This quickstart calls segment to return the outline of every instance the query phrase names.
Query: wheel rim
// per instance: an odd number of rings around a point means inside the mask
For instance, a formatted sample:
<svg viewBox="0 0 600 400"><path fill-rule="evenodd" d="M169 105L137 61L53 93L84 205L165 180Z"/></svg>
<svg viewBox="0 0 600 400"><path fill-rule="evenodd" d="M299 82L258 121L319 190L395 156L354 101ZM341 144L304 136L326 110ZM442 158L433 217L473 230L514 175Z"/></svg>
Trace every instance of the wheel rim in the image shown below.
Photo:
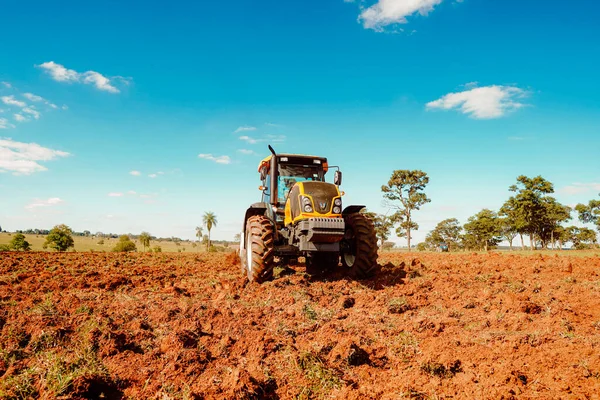
<svg viewBox="0 0 600 400"><path fill-rule="evenodd" d="M354 264L356 259L355 238L354 233L352 229L348 229L345 234L343 242L341 243L342 247L342 251L344 262L348 267L352 267Z"/></svg>
<svg viewBox="0 0 600 400"><path fill-rule="evenodd" d="M252 236L250 232L247 233L246 248L246 258L247 268L250 273L252 273Z"/></svg>
<svg viewBox="0 0 600 400"><path fill-rule="evenodd" d="M343 255L345 263L345 264L350 267L354 265L356 258L356 256L352 254L345 254Z"/></svg>

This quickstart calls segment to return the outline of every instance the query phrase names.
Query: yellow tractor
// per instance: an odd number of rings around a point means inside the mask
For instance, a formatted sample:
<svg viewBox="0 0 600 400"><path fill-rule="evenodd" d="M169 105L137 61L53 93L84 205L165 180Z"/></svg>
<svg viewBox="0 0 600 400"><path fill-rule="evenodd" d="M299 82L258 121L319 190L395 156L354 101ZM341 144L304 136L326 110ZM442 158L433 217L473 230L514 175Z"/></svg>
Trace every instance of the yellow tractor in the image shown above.
<svg viewBox="0 0 600 400"><path fill-rule="evenodd" d="M259 189L263 192L261 201L253 204L246 210L240 240L240 254L242 272L252 281L261 283L272 278L274 265L295 265L300 257L304 257L308 273L315 273L333 269L339 266L340 258L344 272L353 277L359 279L373 276L377 270L377 239L372 221L359 212L366 207L358 204L342 208L342 197L344 193L339 190L343 175L337 167L329 167L326 157L291 154L276 154L272 147L268 146L271 154L259 163L258 170L262 183ZM324 178L330 168L336 168L332 183L327 183Z"/></svg>

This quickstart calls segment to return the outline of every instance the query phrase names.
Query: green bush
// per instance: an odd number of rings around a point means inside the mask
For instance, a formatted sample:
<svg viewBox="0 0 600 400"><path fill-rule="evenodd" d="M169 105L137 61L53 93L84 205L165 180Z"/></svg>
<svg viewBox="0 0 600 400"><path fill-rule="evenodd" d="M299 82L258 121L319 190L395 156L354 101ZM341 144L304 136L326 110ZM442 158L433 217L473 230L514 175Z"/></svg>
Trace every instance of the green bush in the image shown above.
<svg viewBox="0 0 600 400"><path fill-rule="evenodd" d="M74 241L72 235L73 232L70 227L63 224L54 227L47 236L43 248L45 249L49 247L52 249L59 251L65 251L69 248L74 247Z"/></svg>
<svg viewBox="0 0 600 400"><path fill-rule="evenodd" d="M29 251L30 249L30 244L25 240L25 236L23 234L19 233L12 238L12 239L9 245L12 249L16 250L20 250Z"/></svg>
<svg viewBox="0 0 600 400"><path fill-rule="evenodd" d="M0 252L5 251L10 251L10 249L9 245L4 244L0 244Z"/></svg>
<svg viewBox="0 0 600 400"><path fill-rule="evenodd" d="M159 246L157 245L152 248L152 252L158 253L162 252L162 248Z"/></svg>
<svg viewBox="0 0 600 400"><path fill-rule="evenodd" d="M119 241L115 246L113 249L113 252L132 252L137 250L135 243L130 240L129 236L125 235L121 235L123 236L120 236Z"/></svg>

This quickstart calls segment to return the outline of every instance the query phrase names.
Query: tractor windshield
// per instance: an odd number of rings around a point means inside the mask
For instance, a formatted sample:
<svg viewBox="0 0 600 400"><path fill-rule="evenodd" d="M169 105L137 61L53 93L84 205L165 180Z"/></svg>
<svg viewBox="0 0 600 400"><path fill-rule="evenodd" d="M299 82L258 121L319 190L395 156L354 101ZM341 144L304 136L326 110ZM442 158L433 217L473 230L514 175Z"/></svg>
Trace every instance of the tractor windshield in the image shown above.
<svg viewBox="0 0 600 400"><path fill-rule="evenodd" d="M318 165L312 166L301 165L279 164L278 196L281 201L285 201L289 192L295 183L306 181L324 181L324 174L322 166Z"/></svg>

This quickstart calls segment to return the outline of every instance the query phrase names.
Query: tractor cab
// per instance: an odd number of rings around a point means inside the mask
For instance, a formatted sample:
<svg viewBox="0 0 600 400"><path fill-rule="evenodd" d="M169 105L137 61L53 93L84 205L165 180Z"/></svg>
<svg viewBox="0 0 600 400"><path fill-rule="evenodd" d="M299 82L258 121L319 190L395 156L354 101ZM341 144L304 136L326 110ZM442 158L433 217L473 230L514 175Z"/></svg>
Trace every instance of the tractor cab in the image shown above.
<svg viewBox="0 0 600 400"><path fill-rule="evenodd" d="M262 183L261 189L263 190L262 202L272 205L275 219L280 226L287 226L300 220L312 217L341 217L341 195L337 186L340 182L341 173L336 170L335 179L337 184L325 183L325 176L329 168L326 158L314 156L291 154L278 154L266 157L259 164L258 169Z"/></svg>

